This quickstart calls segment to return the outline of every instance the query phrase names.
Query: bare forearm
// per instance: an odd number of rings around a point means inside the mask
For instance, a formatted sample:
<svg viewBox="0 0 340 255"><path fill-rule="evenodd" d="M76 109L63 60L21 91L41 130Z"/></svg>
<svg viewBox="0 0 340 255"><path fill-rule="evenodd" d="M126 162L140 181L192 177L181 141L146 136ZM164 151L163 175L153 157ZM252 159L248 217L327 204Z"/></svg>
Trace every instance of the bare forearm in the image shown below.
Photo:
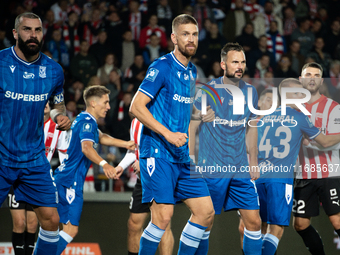
<svg viewBox="0 0 340 255"><path fill-rule="evenodd" d="M64 101L58 104L55 104L54 106L54 110L55 110L59 113L63 115L66 115L66 110L65 103Z"/></svg>
<svg viewBox="0 0 340 255"><path fill-rule="evenodd" d="M257 145L257 135L258 137L257 131L257 127L249 127L249 129L246 136L246 139L248 150L250 161L250 163L255 164L257 164L257 152L258 154Z"/></svg>
<svg viewBox="0 0 340 255"><path fill-rule="evenodd" d="M100 144L108 146L112 146L124 148L127 146L126 143L126 141L119 139L117 139L107 134L102 134L100 138Z"/></svg>
<svg viewBox="0 0 340 255"><path fill-rule="evenodd" d="M92 162L98 165L99 165L99 163L103 160L104 160L97 152L93 147L88 146L84 145L86 146L82 146L82 151L85 156Z"/></svg>

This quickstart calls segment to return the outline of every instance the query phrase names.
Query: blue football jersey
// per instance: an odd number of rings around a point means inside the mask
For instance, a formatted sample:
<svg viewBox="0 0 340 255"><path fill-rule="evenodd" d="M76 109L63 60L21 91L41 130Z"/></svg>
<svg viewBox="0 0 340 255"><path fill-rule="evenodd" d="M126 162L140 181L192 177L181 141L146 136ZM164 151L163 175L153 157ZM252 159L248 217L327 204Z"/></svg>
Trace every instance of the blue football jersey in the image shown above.
<svg viewBox="0 0 340 255"><path fill-rule="evenodd" d="M139 91L149 96L151 100L147 107L156 120L172 132L179 132L188 134L188 128L189 126L195 90L195 84L197 73L196 67L190 62L187 67L181 64L172 52L154 61L149 68L146 76L139 88ZM145 158L150 157L167 159L171 162L177 163L190 162L189 154L188 142L183 146L178 148L166 141L164 137L144 127L141 139L140 157Z"/></svg>
<svg viewBox="0 0 340 255"><path fill-rule="evenodd" d="M281 115L281 107L277 108L275 112L260 119L257 125L258 127L258 161L261 172L260 177L256 182L260 183L273 181L292 184L293 182L295 166L300 147L302 140L303 134L306 134L311 140L320 134L320 130L313 125L308 116L287 106L286 115Z"/></svg>
<svg viewBox="0 0 340 255"><path fill-rule="evenodd" d="M0 121L0 164L5 166L14 167L31 167L43 165L48 163L45 155L44 136L44 132L43 128L44 122L44 109L51 96L54 96L54 103L59 103L63 101L63 94L64 74L60 65L50 58L41 53L35 61L31 62L27 62L19 58L15 52L14 47L0 51Z"/></svg>
<svg viewBox="0 0 340 255"><path fill-rule="evenodd" d="M256 90L252 85L248 84L241 80L239 83L239 88L245 97L244 110L244 114L240 115L233 114L233 97L231 93L228 89L215 87L216 84L223 84L223 76L210 81L208 84L215 89L221 101L219 101L209 87L205 86L201 87L205 90L199 89L196 95L195 103L196 109L201 109L202 94L206 94L207 106L210 106L215 112L215 122L206 123L202 122L199 127L199 150L198 165L212 165L217 164L220 166L233 166L239 169L239 167L248 165L245 138L247 123L249 119L256 116L250 111L247 103L248 93L248 88L251 88L252 96L252 102L255 109L257 109L258 99ZM204 90L210 91L208 95Z"/></svg>
<svg viewBox="0 0 340 255"><path fill-rule="evenodd" d="M85 179L88 170L92 162L83 154L82 149L81 143L84 141L93 141L93 147L96 148L99 142L99 135L98 126L96 120L90 113L86 112L81 112L73 122L71 127L70 140L66 158L60 166L56 169L55 174L55 181L61 185L68 188L74 185L81 185L81 189L82 189Z"/></svg>

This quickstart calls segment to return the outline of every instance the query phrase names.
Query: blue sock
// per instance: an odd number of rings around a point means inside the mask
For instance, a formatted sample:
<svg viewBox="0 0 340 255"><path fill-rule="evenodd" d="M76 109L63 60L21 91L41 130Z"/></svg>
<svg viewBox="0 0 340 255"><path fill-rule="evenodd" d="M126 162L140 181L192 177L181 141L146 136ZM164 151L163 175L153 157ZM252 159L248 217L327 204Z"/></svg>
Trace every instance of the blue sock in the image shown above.
<svg viewBox="0 0 340 255"><path fill-rule="evenodd" d="M40 226L40 229L38 237L34 251L34 255L56 254L59 237L59 230L55 231L51 231L43 230Z"/></svg>
<svg viewBox="0 0 340 255"><path fill-rule="evenodd" d="M151 255L155 254L156 251L159 243L165 231L161 229L152 223L150 222L144 231L140 240L140 242L139 255Z"/></svg>
<svg viewBox="0 0 340 255"><path fill-rule="evenodd" d="M206 255L208 254L209 246L209 241L210 231L205 231L207 232L204 232L203 236L200 242L199 247L198 247L196 252L195 255Z"/></svg>
<svg viewBox="0 0 340 255"><path fill-rule="evenodd" d="M59 239L57 248L57 252L56 255L60 255L65 249L68 243L70 243L73 239L72 237L65 232L64 231L60 231L59 236L60 236Z"/></svg>
<svg viewBox="0 0 340 255"><path fill-rule="evenodd" d="M244 254L249 255L261 255L262 249L262 244L261 231L250 231L245 228L244 227L244 231L243 248Z"/></svg>
<svg viewBox="0 0 340 255"><path fill-rule="evenodd" d="M199 245L204 233L206 228L208 228L195 223L188 221L188 222L184 228L181 235L180 240L178 255L182 254L189 255L194 255Z"/></svg>
<svg viewBox="0 0 340 255"><path fill-rule="evenodd" d="M262 255L274 255L277 249L278 243L279 243L279 239L275 236L271 234L267 233L265 236L264 240L263 238L262 251Z"/></svg>

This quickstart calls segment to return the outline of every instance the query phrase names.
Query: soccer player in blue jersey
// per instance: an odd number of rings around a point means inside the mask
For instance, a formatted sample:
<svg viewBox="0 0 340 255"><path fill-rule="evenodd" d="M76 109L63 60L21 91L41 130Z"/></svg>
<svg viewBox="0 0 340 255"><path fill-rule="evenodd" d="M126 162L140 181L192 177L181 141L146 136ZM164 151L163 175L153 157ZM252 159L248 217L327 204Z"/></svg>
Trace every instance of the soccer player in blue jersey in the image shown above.
<svg viewBox="0 0 340 255"><path fill-rule="evenodd" d="M69 119L65 116L66 111L63 99L63 93L64 75L61 66L45 55L40 52L43 38L42 23L39 17L32 13L24 13L17 16L13 35L16 41L16 45L0 52L0 67L1 71L0 82L0 100L1 104L0 111L1 126L0 139L0 204L4 201L12 184L17 201L23 201L32 205L36 213L41 227L34 254L55 254L59 237L58 232L59 217L57 210L58 197L56 187L52 177L52 170L46 157L43 132L44 116L44 109L48 100L52 98L55 109L51 111L51 117L60 130L68 130L71 124Z"/></svg>
<svg viewBox="0 0 340 255"><path fill-rule="evenodd" d="M209 123L201 123L199 127L199 145L198 166L201 167L203 174L208 185L216 214L220 214L223 207L224 211L226 211L238 209L240 213L245 226L244 233L243 249L245 254L261 254L261 248L262 244L261 235L261 220L259 214L259 208L258 197L254 181L259 177L257 162L257 128L249 126L247 133L247 141L249 157L249 164L247 159L246 138L246 129L248 120L256 116L249 109L248 105L244 103L244 114L238 115L233 115L233 105L235 103L231 90L224 88L218 88L218 84L224 84L231 85L231 89L235 86L241 90L246 99L251 96L253 106L256 107L258 103L258 96L255 88L241 80L243 76L246 66L246 61L243 49L238 43L228 43L221 49L221 67L224 71L224 75L209 82L204 89L209 90L213 89L217 92L220 99L216 104L211 97L207 97L207 104L210 105L215 112L217 122ZM196 96L195 106L200 110L204 90L199 90ZM222 169L223 166L226 171L209 172L205 170L212 167Z"/></svg>
<svg viewBox="0 0 340 255"><path fill-rule="evenodd" d="M143 193L142 203L150 203L151 221L142 234L139 255L151 255L155 253L162 236L173 214L174 204L181 199L190 209L192 214L181 235L178 254L208 254L208 239L213 220L214 210L207 186L202 178L190 178L190 162L188 144L188 131L191 115L197 72L196 67L189 61L197 50L198 40L198 29L197 22L191 15L183 14L176 17L173 21L171 39L175 46L174 51L156 60L150 65L147 74L134 98L130 110L144 125L143 133L141 138L140 157L140 169ZM192 113L196 114L198 110L194 109Z"/></svg>
<svg viewBox="0 0 340 255"><path fill-rule="evenodd" d="M293 202L293 182L295 166L301 143L304 135L326 147L334 145L340 141L340 135L332 135L324 136L312 123L307 115L294 109L296 105L287 105L286 110L286 115L281 115L281 107L278 107L272 114L264 116L257 122L258 130L258 146L259 150L258 159L261 176L256 182L256 185L260 200L260 215L263 222L268 224L267 232L263 240L262 255L271 255L275 253L279 242L284 232L284 226L289 226ZM282 88L302 88L300 80L289 78L282 81L279 86L279 92L282 96ZM289 92L285 94L287 99L299 99L305 96L299 92Z"/></svg>
<svg viewBox="0 0 340 255"><path fill-rule="evenodd" d="M84 99L86 106L86 111L79 114L73 123L71 129L69 147L67 151L67 155L61 166L58 167L55 172L55 181L57 185L59 196L58 212L60 216L60 221L63 225L63 229L60 233L60 237L58 245L57 255L60 255L66 247L73 239L77 235L80 218L82 210L83 200L83 188L87 172L91 164L94 163L103 167L103 170L107 178L115 178L117 173L114 167L109 164L102 158L99 155L95 149L99 143L103 145L110 146L123 147L130 150L135 149L134 141L124 141L110 136L101 132L98 128L97 122L99 118L104 118L110 108L109 101L109 95L110 91L104 86L96 85L87 88L84 92Z"/></svg>

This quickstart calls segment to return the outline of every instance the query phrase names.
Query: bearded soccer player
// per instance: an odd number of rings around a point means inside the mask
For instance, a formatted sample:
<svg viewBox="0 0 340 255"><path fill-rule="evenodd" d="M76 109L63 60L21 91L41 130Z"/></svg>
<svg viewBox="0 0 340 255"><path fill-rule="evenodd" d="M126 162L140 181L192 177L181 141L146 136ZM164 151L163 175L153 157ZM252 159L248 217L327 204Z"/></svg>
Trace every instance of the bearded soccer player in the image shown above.
<svg viewBox="0 0 340 255"><path fill-rule="evenodd" d="M32 206L24 202L17 202L15 196L12 187L8 195L9 206L13 222L12 243L15 255L19 255L32 254L34 247L36 232L38 224L37 216L33 210ZM49 103L47 103L44 112L44 133L45 153L48 160L50 162L56 149L58 150L59 157L59 161L62 162L66 156L66 152L68 147L67 136L67 132L58 130L56 123L53 122L50 116L50 108Z"/></svg>
<svg viewBox="0 0 340 255"><path fill-rule="evenodd" d="M0 141L0 204L4 201L12 184L17 201L23 201L32 205L37 216L41 227L35 249L33 254L55 254L59 237L58 223L59 219L57 208L58 194L52 178L52 170L46 157L43 131L44 117L44 109L48 100L52 98L55 109L51 111L51 116L54 122L58 124L58 129L63 130L69 129L71 124L69 119L65 115L66 111L63 96L64 73L60 65L40 52L43 36L42 23L39 17L32 13L24 13L17 16L13 35L16 41L16 45L0 52L0 67L2 71L0 86L0 100L1 104L0 113L1 124Z"/></svg>
<svg viewBox="0 0 340 255"><path fill-rule="evenodd" d="M302 238L310 253L320 255L325 254L321 237L311 224L311 218L319 215L319 207L320 201L335 231L340 237L340 208L339 204L340 188L340 153L339 155L340 144L325 148L320 147L317 143L309 142L307 146L302 146L299 155L299 160L300 166L297 170L293 209L294 218L293 222L295 230ZM323 84L322 74L324 69L316 62L305 64L302 70L300 79L303 87L310 91L311 95L309 102L305 104L306 109L311 113L311 122L325 135L340 134L340 122L338 121L340 112L340 105L331 99L321 94L320 89Z"/></svg>
<svg viewBox="0 0 340 255"><path fill-rule="evenodd" d="M229 88L238 87L247 99L251 95L253 107L258 105L258 98L256 90L253 86L241 80L243 76L246 66L246 61L243 48L237 43L228 43L221 49L221 67L224 71L224 75L209 82L209 87L205 85L205 90L211 90L212 87L222 99L216 105L211 97L207 97L207 103L215 111L216 119L228 121L223 124L209 123L201 123L199 129L199 143L198 166L207 169L213 166L226 167L233 170L228 173L224 172L218 172L210 173L204 170L202 171L208 186L215 210L215 214L220 214L222 209L225 211L234 210L239 210L245 226L244 231L243 248L244 254L261 254L261 248L262 244L261 235L261 220L259 214L259 208L258 197L254 181L259 177L257 162L257 130L256 126L249 126L247 134L248 149L249 155L249 164L247 159L246 138L246 126L249 119L256 116L250 110L247 104L244 105L244 114L238 115L233 115L233 104L234 104L232 91L225 88L219 88L218 85L226 84L232 86ZM195 105L199 110L202 100L202 96L205 92L200 90L196 97ZM249 172L242 174L243 169L249 169Z"/></svg>
<svg viewBox="0 0 340 255"><path fill-rule="evenodd" d="M183 14L176 17L173 21L171 39L175 46L174 51L156 60L151 64L145 77L131 105L130 111L144 124L140 147L140 169L143 193L142 198L142 203L150 203L151 221L142 234L139 251L139 255L150 255L155 254L159 243L172 217L175 203L182 200L190 209L192 214L181 235L178 254L208 254L208 239L213 220L214 210L207 186L202 178L191 178L190 161L188 143L188 130L191 117L197 69L190 61L191 57L196 53L198 42L198 27L197 22L191 15ZM198 110L194 108L194 113Z"/></svg>

